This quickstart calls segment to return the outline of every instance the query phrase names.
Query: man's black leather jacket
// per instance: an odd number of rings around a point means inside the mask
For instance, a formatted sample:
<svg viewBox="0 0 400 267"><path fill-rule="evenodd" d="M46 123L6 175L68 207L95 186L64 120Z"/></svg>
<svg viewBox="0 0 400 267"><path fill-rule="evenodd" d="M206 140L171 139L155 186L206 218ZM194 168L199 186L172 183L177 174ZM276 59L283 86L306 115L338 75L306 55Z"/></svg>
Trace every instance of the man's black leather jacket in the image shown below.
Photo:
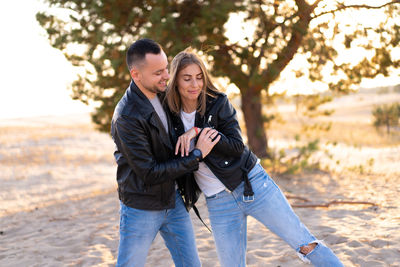
<svg viewBox="0 0 400 267"><path fill-rule="evenodd" d="M196 112L195 126L200 128L209 127L216 129L222 137L212 150L204 159L205 163L220 181L224 184L226 188L232 191L243 181L248 182L247 174L255 165L257 161L257 157L249 149L243 142L240 129L235 110L229 101L226 95L222 93L218 93L216 97L207 96L207 102L205 115L203 116ZM198 187L193 177L180 179L181 184L189 182L194 184L184 185L187 191L193 192L186 192L186 205L195 203L199 193L192 190L199 191ZM178 136L184 133L184 126L178 114L171 114L171 120L175 131ZM246 195L253 195L251 184L245 185Z"/></svg>
<svg viewBox="0 0 400 267"><path fill-rule="evenodd" d="M147 97L143 94L133 81L117 105L112 119L111 134L116 146L114 154L117 164L117 177L119 198L127 206L139 209L150 210L159 210L173 208L175 207L175 179L187 173L192 172L198 169L198 161L193 154L182 158L175 158L174 153L174 147L157 114ZM168 120L169 126L171 125L169 118ZM173 131L170 126L168 130Z"/></svg>

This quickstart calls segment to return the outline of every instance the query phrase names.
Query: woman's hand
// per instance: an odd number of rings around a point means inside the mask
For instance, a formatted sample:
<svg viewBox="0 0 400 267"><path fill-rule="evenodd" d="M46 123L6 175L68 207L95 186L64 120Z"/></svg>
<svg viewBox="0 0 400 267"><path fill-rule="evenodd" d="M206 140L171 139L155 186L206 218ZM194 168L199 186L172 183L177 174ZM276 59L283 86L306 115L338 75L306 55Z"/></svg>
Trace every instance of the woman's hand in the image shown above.
<svg viewBox="0 0 400 267"><path fill-rule="evenodd" d="M181 156L187 156L189 153L190 145L190 141L197 136L197 132L198 130L199 132L199 128L197 128L194 127L192 128L180 136L177 141L175 151L175 155L177 155L179 151L181 152Z"/></svg>
<svg viewBox="0 0 400 267"><path fill-rule="evenodd" d="M217 144L221 137L218 133L218 131L214 129L210 128L204 128L199 137L197 141L196 148L200 149L202 153L203 158L204 158L209 154L213 147Z"/></svg>

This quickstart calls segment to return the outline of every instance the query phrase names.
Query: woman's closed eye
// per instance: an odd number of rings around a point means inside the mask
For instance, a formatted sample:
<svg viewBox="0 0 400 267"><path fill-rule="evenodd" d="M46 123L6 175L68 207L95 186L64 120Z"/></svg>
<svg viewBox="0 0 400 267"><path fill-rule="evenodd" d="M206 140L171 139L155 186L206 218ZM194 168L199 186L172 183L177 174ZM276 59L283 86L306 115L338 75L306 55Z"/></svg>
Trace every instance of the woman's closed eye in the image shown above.
<svg viewBox="0 0 400 267"><path fill-rule="evenodd" d="M197 75L196 80L202 81L203 80L203 76L198 76ZM190 81L193 79L189 77L182 79L185 81Z"/></svg>

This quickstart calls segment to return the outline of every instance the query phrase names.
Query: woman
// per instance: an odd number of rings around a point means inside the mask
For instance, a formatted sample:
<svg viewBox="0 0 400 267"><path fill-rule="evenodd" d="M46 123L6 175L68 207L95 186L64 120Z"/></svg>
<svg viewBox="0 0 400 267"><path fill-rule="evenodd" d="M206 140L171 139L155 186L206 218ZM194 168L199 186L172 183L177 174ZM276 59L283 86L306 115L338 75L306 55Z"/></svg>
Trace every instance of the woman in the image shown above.
<svg viewBox="0 0 400 267"><path fill-rule="evenodd" d="M221 137L219 141L201 163L198 170L194 172L194 180L186 179L186 182L193 182L193 186L187 185L185 194L186 202L194 203L197 199L196 188L201 190L205 195L211 225L219 259L222 266L245 266L247 231L247 215L252 216L271 230L297 251L301 259L307 262L311 262L316 266L343 266L333 252L320 241L315 238L301 222L290 206L282 192L261 166L257 157L244 145L235 110L224 93L219 92L213 84L203 63L193 51L187 49L176 55L171 64L171 77L167 91L167 101L171 114L173 125L179 137L177 141L175 153L183 155L188 154L194 147L196 138L205 127L210 127L218 130L211 138Z"/></svg>

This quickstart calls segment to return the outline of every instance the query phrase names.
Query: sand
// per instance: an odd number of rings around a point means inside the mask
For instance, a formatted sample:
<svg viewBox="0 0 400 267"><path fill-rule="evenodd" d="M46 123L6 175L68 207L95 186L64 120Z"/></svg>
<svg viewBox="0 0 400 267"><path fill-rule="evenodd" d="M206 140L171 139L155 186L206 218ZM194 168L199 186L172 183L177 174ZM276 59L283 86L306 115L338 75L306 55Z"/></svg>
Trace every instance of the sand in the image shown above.
<svg viewBox="0 0 400 267"><path fill-rule="evenodd" d="M109 135L94 131L87 115L27 118L20 120L0 120L0 266L114 266L116 262L119 234L119 203L116 191L115 172L116 168L112 154L114 145ZM285 176L279 175L273 177L286 195L307 198L311 202L304 202L295 198L290 199L291 204L324 203L332 200L369 201L377 205L332 205L327 208L293 208L304 223L317 238L324 240L347 266L400 266L400 151L400 146L355 149L339 143L336 148L331 149L335 157L343 157L341 167L334 172L317 171L298 175ZM302 263L291 248L253 219L248 218L248 245L247 266L309 266ZM219 266L212 236L191 211L199 253L203 266ZM145 266L173 266L172 259L159 234L152 245ZM208 215L203 196L198 205L203 218L209 224ZM374 164L360 171L350 167L365 163L370 157L374 157Z"/></svg>

